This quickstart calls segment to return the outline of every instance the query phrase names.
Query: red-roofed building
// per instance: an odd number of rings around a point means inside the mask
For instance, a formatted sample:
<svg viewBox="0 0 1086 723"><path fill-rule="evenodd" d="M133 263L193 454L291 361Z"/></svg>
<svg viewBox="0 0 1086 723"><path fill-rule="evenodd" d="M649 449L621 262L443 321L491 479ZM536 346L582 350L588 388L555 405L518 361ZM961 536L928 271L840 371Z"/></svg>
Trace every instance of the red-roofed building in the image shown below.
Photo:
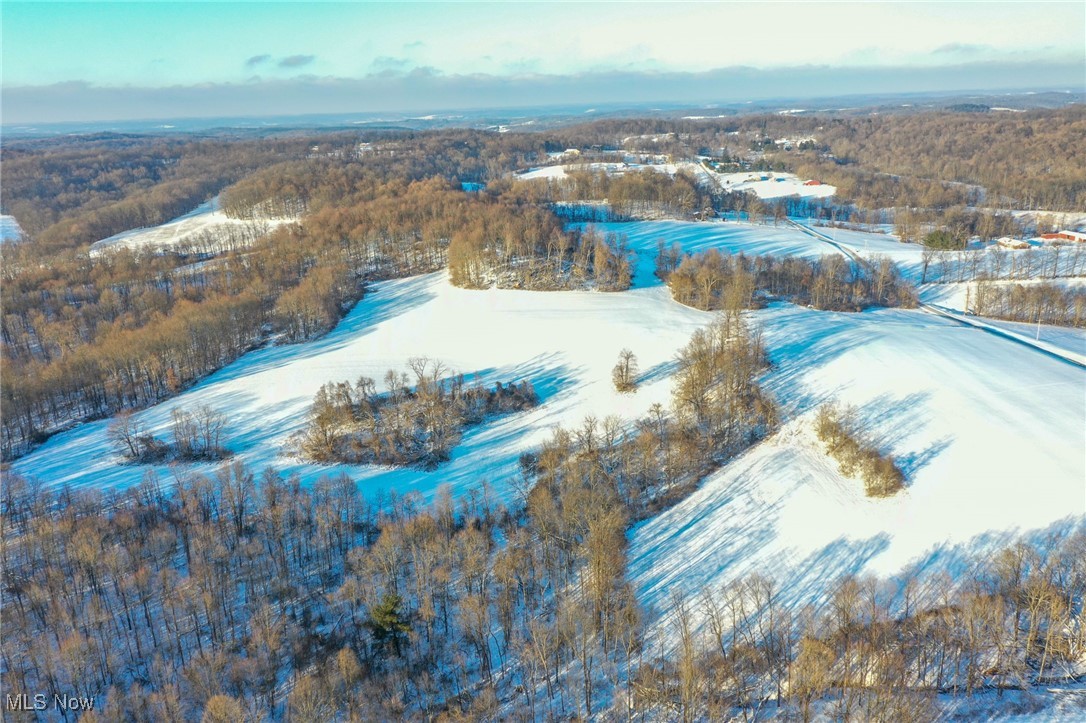
<svg viewBox="0 0 1086 723"><path fill-rule="evenodd" d="M1042 234L1040 238L1046 241L1065 241L1082 243L1086 243L1086 233L1074 231L1067 231L1066 230L1053 233Z"/></svg>

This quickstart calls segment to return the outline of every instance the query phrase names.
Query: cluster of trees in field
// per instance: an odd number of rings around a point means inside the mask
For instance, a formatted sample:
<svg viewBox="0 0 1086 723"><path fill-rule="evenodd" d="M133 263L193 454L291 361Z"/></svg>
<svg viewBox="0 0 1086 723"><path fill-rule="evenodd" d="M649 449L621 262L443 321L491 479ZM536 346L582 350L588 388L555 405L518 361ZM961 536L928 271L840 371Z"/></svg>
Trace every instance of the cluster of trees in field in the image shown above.
<svg viewBox="0 0 1086 723"><path fill-rule="evenodd" d="M835 404L825 404L818 409L815 421L815 431L818 438L825 444L827 453L836 459L842 474L849 477L858 476L863 480L866 495L872 497L888 497L903 489L906 481L905 474L892 457L881 453L878 448L864 437L857 421L856 410L850 406L842 408Z"/></svg>
<svg viewBox="0 0 1086 723"><path fill-rule="evenodd" d="M693 176L683 172L672 174L650 170L625 170L611 173L588 166L583 170L570 166L564 178L539 179L525 182L509 180L500 184L493 184L492 192L510 193L540 203L571 205L575 213L580 208L577 202L597 202L606 201L613 218L689 217L694 213L713 206L710 191L701 186Z"/></svg>
<svg viewBox="0 0 1086 723"><path fill-rule="evenodd" d="M555 214L533 207L515 216L491 214L495 222L483 217L478 225L462 228L452 237L448 251L448 263L451 283L468 288L487 288L491 286L540 290L578 288L590 285L601 291L621 291L629 288L632 280L633 258L623 237L613 233L601 234L590 228L584 231L564 231Z"/></svg>
<svg viewBox="0 0 1086 723"><path fill-rule="evenodd" d="M566 493L566 485L584 484L586 479L606 485L618 497L631 520L641 520L684 497L703 476L775 429L779 418L775 404L754 381L768 363L759 333L750 329L738 314L722 313L708 326L695 332L678 354L671 410L657 404L631 427L613 416L601 421L589 417L578 429L558 430L540 450L521 457L526 489L525 497L549 508ZM615 382L635 381L636 357L623 351L615 368Z"/></svg>
<svg viewBox="0 0 1086 723"><path fill-rule="evenodd" d="M1086 286L1067 286L1046 282L1038 282L1026 284L1002 284L981 280L971 287L971 307L978 315L1014 321L1077 327L1086 327Z"/></svg>
<svg viewBox="0 0 1086 723"><path fill-rule="evenodd" d="M308 425L293 437L289 443L300 456L320 463L383 464L402 466L420 465L430 469L447 460L452 449L459 441L464 428L481 423L489 417L530 408L538 405L538 398L530 381L495 385L490 390L477 383L467 383L462 373L446 377L448 370L442 362L421 357L409 359L408 364L415 376L415 387L410 389L408 375L390 370L385 376L386 394L378 394L373 378L361 377L355 382L329 382L320 388L308 413Z"/></svg>
<svg viewBox="0 0 1086 723"><path fill-rule="evenodd" d="M983 249L961 249L953 250L925 247L921 257L921 283L949 283L984 280L1019 280L1070 277L1077 277L1086 274L1086 244L1074 243L1070 244L1047 244L1043 246L1010 250L994 244Z"/></svg>
<svg viewBox="0 0 1086 723"><path fill-rule="evenodd" d="M703 310L756 308L762 299L757 292L790 299L793 303L808 304L818 309L842 311L858 311L871 306L911 307L916 305L916 291L901 275L893 262L885 257L874 260L869 267L856 268L840 255L826 255L817 260L790 257L727 255L715 249L684 256L676 243L666 247L661 239L657 248L657 275L666 281L676 301Z"/></svg>
<svg viewBox="0 0 1086 723"><path fill-rule="evenodd" d="M638 383L639 365L635 354L627 348L623 348L620 353L618 361L612 370L612 382L616 391L623 393L631 393L637 390Z"/></svg>
<svg viewBox="0 0 1086 723"><path fill-rule="evenodd" d="M227 419L224 413L206 404L201 404L191 409L176 406L171 413L172 443L164 442L153 435L131 410L124 410L115 417L107 429L107 435L117 451L129 462L138 463L161 462L168 459L180 461L197 461L220 460L231 455L221 442Z"/></svg>

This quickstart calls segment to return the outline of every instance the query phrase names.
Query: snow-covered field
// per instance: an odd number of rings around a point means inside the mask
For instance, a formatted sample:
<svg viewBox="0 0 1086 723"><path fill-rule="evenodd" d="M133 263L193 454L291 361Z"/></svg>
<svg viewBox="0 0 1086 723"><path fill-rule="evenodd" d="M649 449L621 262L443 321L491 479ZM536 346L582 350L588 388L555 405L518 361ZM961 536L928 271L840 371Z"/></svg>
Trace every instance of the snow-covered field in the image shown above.
<svg viewBox="0 0 1086 723"><path fill-rule="evenodd" d="M753 192L762 199L772 199L793 196L811 199L832 197L837 188L828 184L806 185L804 180L790 173L776 172L743 172L727 174L712 173L726 191L746 191Z"/></svg>
<svg viewBox="0 0 1086 723"><path fill-rule="evenodd" d="M990 335L915 310L874 310L858 314L827 313L780 304L757 314L775 365L763 382L785 405L787 423L779 433L712 476L692 496L631 532L631 575L642 602L665 607L674 589L694 594L750 572L774 574L789 600L807 601L843 573L891 574L907 565L956 571L960 552L1002 546L1015 534L1083 523L1086 507L1086 379L1083 370ZM898 459L910 479L906 491L883 501L865 498L860 481L842 477L811 431L813 409L831 399L855 405L875 442Z"/></svg>
<svg viewBox="0 0 1086 723"><path fill-rule="evenodd" d="M601 170L609 174L616 175L628 172L648 170L674 175L680 171L686 171L705 183L714 183L726 191L750 191L765 200L793 196L811 199L832 197L837 188L827 184L807 186L805 181L790 173L774 172L717 173L698 163L689 162L650 164L607 162L593 162L537 167L517 174L517 178L523 180L548 179L561 179L567 177L567 172L575 170Z"/></svg>
<svg viewBox="0 0 1086 723"><path fill-rule="evenodd" d="M272 347L251 352L178 397L139 414L158 435L167 436L171 408L206 403L229 414L224 443L242 459L258 468L270 465L300 473L306 481L340 469L358 477L365 490L418 491L427 497L445 482L462 491L487 479L502 495L509 493L520 453L539 445L554 425L577 425L586 415L638 417L654 402L669 403L670 390L667 378L675 352L710 316L670 302L666 288L658 286L616 294L573 292L470 291L451 286L443 272L380 284L327 336L308 344ZM368 375L380 381L389 367L407 371L406 362L412 356L426 356L443 361L453 369L489 382L531 379L544 403L532 412L507 416L468 431L449 463L432 472L364 467L327 468L278 457L279 447L301 424L315 392L324 383ZM18 473L38 477L49 484L94 485L128 485L139 481L147 468L120 464L105 436L106 421L85 424L57 436L13 465ZM635 395L619 395L613 390L609 375L622 347L630 347L638 356L646 380ZM168 480L168 467L156 468Z"/></svg>
<svg viewBox="0 0 1086 723"><path fill-rule="evenodd" d="M202 234L229 236L232 232L240 237L252 238L285 223L290 223L294 219L260 219L252 221L228 217L220 208L219 197L216 196L189 212L158 226L128 230L96 242L91 247L90 252L93 257L109 249L123 248L136 249L149 247L163 249L171 248Z"/></svg>
<svg viewBox="0 0 1086 723"><path fill-rule="evenodd" d="M13 215L0 215L0 243L11 242L16 242L20 240L23 232L18 222Z"/></svg>
<svg viewBox="0 0 1086 723"><path fill-rule="evenodd" d="M689 498L631 531L631 579L647 605L661 607L675 588L692 592L751 571L774 574L791 600L815 599L840 573L869 571L889 574L907 565L954 570L961 550L1003 545L1015 535L1083 523L1086 512L1086 372L1004 339L916 310L874 310L860 314L837 314L778 304L751 315L763 329L774 365L763 381L784 405L784 428L705 481ZM257 470L270 464L310 481L324 474L345 470L370 494L387 489L430 496L443 483L460 492L487 480L500 498L514 497L518 456L539 444L555 425L576 425L587 415L635 418L656 402L669 402L674 353L711 315L677 305L652 274L656 240L679 241L688 252L715 246L734 251L815 256L837 251L792 227L665 221L597 225L602 230L624 233L639 254L634 289L624 293L467 290L451 287L444 273L379 283L329 335L307 344L269 347L249 353L178 397L139 413L150 429L165 437L173 407L207 403L228 413L224 444ZM369 467L320 467L279 456L281 444L300 427L313 394L324 382L368 375L380 381L388 367L406 370L407 359L424 355L488 382L530 379L541 395L541 407L469 429L448 463L431 472ZM810 417L817 404L834 399L857 405L879 447L896 455L909 476L908 490L889 500L867 500L858 481L841 477L810 431ZM141 480L147 468L120 464L99 420L58 435L13 464L15 471L53 485L129 485ZM609 374L621 348L630 347L641 361L642 385L633 396L614 393ZM900 254L914 252L891 239L870 233L847 242L873 253L876 240ZM165 465L156 470L167 481L174 473Z"/></svg>
<svg viewBox="0 0 1086 723"><path fill-rule="evenodd" d="M700 165L692 163L673 163L650 164L614 162L569 163L571 164L545 166L529 169L516 175L519 180L532 180L544 178L557 179L565 178L569 172L578 171L603 171L610 175L620 175L627 172L638 172L647 170L674 175L682 169L697 175L706 173Z"/></svg>
<svg viewBox="0 0 1086 723"><path fill-rule="evenodd" d="M655 283L652 278L657 242L662 239L667 245L677 241L686 253L695 253L713 248L735 254L793 256L815 259L825 255L840 254L833 247L788 225L771 226L719 220L700 222L664 220L658 221L614 222L576 225L583 227L590 225L601 233L615 233L626 237L629 248L637 254L639 276L635 277L635 287Z"/></svg>
<svg viewBox="0 0 1086 723"><path fill-rule="evenodd" d="M1082 329L1044 324L1035 324L1007 321L985 317L972 317L971 321L982 323L1037 342L1043 346L1052 347L1075 355L1086 364L1086 329ZM974 283L948 283L946 284L926 284L920 288L920 299L924 302L952 312L964 314L969 301L969 294L973 292ZM1069 279L990 282L995 285L1012 285L1017 284L1028 285L1038 283L1055 283L1062 286L1079 288L1086 287L1086 278L1069 278Z"/></svg>

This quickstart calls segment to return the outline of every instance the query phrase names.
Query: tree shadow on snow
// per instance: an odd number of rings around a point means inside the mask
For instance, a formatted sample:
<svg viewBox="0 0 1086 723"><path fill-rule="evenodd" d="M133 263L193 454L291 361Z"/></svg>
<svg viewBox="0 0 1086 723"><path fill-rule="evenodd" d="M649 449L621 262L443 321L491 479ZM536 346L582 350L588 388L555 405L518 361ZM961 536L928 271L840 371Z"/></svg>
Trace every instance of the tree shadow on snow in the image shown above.
<svg viewBox="0 0 1086 723"><path fill-rule="evenodd" d="M813 391L805 382L807 377L822 367L869 342L873 336L866 323L857 323L859 315L834 312L805 310L785 303L770 305L778 313L759 316L772 368L763 378L763 386L779 400L788 400L787 409L794 415L798 415L826 401L833 396L834 390Z"/></svg>
<svg viewBox="0 0 1086 723"><path fill-rule="evenodd" d="M323 336L308 341L264 347L247 353L226 367L208 377L207 382L212 383L237 379L329 353L342 348L374 330L380 324L417 308L437 297L432 287L440 280L442 271L429 274L380 282L373 285L369 293L352 308L335 327Z"/></svg>
<svg viewBox="0 0 1086 723"><path fill-rule="evenodd" d="M672 375L678 370L679 364L677 360L669 360L657 364L643 371L636 379L636 385L641 385L651 383L663 379Z"/></svg>
<svg viewBox="0 0 1086 723"><path fill-rule="evenodd" d="M919 557L900 573L889 578L896 591L893 603L900 608L904 606L904 582L912 577L916 583L916 593L912 605L935 606L955 588L971 581L991 578L993 571L993 559L1002 551L1022 541L1032 546L1038 551L1041 564L1047 561L1062 542L1075 533L1086 533L1086 519L1081 515L1069 515L1045 527L1024 531L1017 528L1002 530L990 530L961 543L942 543Z"/></svg>
<svg viewBox="0 0 1086 723"><path fill-rule="evenodd" d="M780 566L790 571L779 581L784 603L791 606L803 605L809 602L817 605L826 600L832 591L833 585L826 582L841 580L848 576L859 575L868 562L891 545L891 535L884 532L864 540L851 540L842 536L810 555L798 564L790 568L786 565Z"/></svg>
<svg viewBox="0 0 1086 723"><path fill-rule="evenodd" d="M345 472L355 477L367 497L376 498L384 492L393 491L399 494L414 492L430 500L439 488L446 485L456 496L488 483L498 499L510 500L515 490L513 484L519 474L519 459L521 454L536 446L525 441L528 436L547 426L545 421L554 403L571 395L578 380L577 369L556 362L559 354L549 354L522 364L477 370L464 374L468 383L478 382L488 387L496 383L517 383L526 380L531 382L539 399L539 405L532 409L499 416L464 430L461 440L450 452L450 459L433 470L371 466L341 466L322 468L319 472L326 474ZM303 474L303 479L316 478L320 474Z"/></svg>

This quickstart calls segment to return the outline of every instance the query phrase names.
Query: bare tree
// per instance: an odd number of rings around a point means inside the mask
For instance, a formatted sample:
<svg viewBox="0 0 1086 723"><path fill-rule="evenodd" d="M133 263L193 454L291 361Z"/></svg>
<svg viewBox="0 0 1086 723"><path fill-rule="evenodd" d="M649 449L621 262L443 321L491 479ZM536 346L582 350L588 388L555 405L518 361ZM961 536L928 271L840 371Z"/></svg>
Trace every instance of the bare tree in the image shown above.
<svg viewBox="0 0 1086 723"><path fill-rule="evenodd" d="M615 389L622 393L630 393L636 391L637 387L638 362L636 357L630 349L624 348L620 353L618 362L612 370L612 379Z"/></svg>

